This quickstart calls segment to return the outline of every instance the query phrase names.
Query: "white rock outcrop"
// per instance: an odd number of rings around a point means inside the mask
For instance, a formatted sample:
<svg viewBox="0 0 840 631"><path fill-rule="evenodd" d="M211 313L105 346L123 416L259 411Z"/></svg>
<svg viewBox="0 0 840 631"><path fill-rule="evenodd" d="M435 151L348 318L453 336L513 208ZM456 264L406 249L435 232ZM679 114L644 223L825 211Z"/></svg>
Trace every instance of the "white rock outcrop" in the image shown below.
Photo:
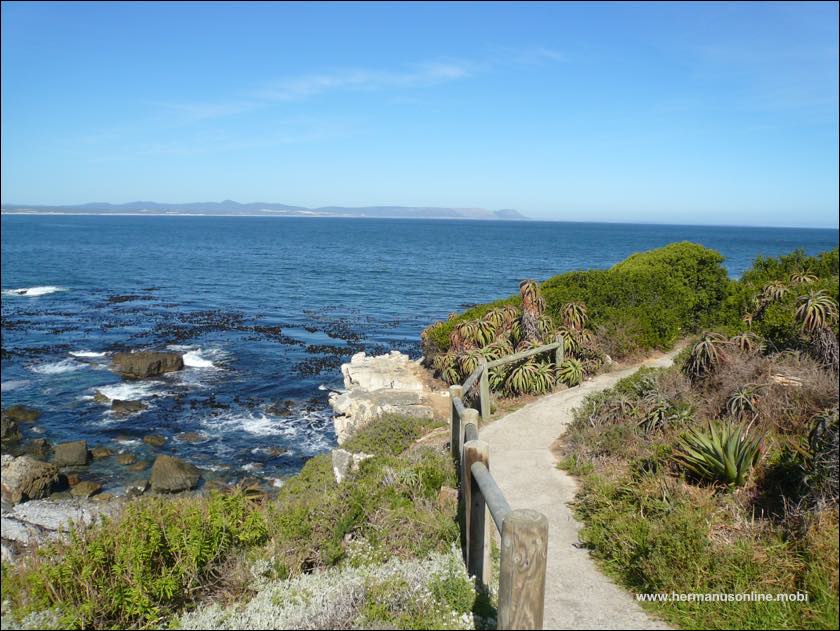
<svg viewBox="0 0 840 631"><path fill-rule="evenodd" d="M338 442L340 445L355 432L380 416L391 413L432 419L440 397L449 397L447 393L435 392L430 385L431 381L421 364L396 350L385 355L368 356L363 352L352 355L351 362L341 365L346 391L330 394L329 402L335 412L334 424Z"/></svg>

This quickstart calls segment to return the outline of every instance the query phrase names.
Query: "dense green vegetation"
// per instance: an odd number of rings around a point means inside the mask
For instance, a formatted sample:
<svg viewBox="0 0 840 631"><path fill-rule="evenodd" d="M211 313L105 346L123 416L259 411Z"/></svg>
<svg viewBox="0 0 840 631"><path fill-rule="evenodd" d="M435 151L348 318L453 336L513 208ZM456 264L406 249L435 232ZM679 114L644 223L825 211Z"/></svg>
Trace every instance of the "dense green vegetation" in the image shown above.
<svg viewBox="0 0 840 631"><path fill-rule="evenodd" d="M70 544L54 544L13 570L3 565L2 596L19 618L30 612L52 610L61 628L158 627L179 610L209 598L246 598L251 588L251 565L261 562L268 577L283 579L338 566L382 563L391 559L423 558L433 553L448 553L459 538L454 504L438 501L441 486L455 486L454 470L447 452L429 447L407 448L429 428L429 421L389 416L365 428L346 445L351 449L366 449L375 454L343 483L336 484L329 455L314 457L282 487L277 498L270 501L238 490L210 493L205 496L173 498L145 497L130 502L116 521L103 523L76 536Z"/></svg>
<svg viewBox="0 0 840 631"><path fill-rule="evenodd" d="M540 288L545 301L545 314L557 323L564 322L563 311L569 303L581 303L585 306L590 328L597 334L603 350L617 359L643 350L669 347L681 336L711 323L728 296L729 285L721 254L692 243L685 242L672 244L652 251L636 254L607 270L593 270L564 273L545 280ZM523 303L521 297L516 296L489 304L477 306L447 320L430 326L424 333L426 356L450 350L452 333L459 324L484 317L492 309L509 306L519 309Z"/></svg>
<svg viewBox="0 0 840 631"><path fill-rule="evenodd" d="M702 316L718 330L706 332L667 369L643 369L610 389L587 397L564 438L564 467L583 478L575 509L585 525L580 536L613 576L637 593L807 593L808 602L656 602L648 605L674 624L688 628L838 628L838 425L837 306L837 250L815 258L796 253L779 259L759 259L740 281L732 282L718 309Z"/></svg>

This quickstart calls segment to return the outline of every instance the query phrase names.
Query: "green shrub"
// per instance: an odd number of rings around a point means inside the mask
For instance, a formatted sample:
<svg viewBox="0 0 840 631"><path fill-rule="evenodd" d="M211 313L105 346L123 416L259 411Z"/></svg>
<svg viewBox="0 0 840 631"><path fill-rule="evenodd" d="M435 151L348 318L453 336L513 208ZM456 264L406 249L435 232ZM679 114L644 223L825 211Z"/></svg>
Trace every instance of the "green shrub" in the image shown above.
<svg viewBox="0 0 840 631"><path fill-rule="evenodd" d="M145 498L128 504L119 519L74 535L70 544L55 544L40 550L37 558L25 570L4 576L3 583L11 582L8 592L18 613L56 608L63 628L156 626L168 615L194 598L228 553L237 548L261 544L268 538L267 525L259 508L239 493L223 494L214 491L206 499L188 498Z"/></svg>
<svg viewBox="0 0 840 631"><path fill-rule="evenodd" d="M730 495L698 495L698 491L660 472L610 480L596 474L584 475L582 490L575 503L576 514L585 524L579 536L607 572L636 593L734 594L807 592L809 602L727 602L679 601L648 603L648 607L679 628L728 629L817 629L836 628L838 611L837 574L838 534L836 509L812 516L804 538L792 541L779 526L756 527L730 526L723 520L732 510Z"/></svg>
<svg viewBox="0 0 840 631"><path fill-rule="evenodd" d="M360 452L378 455L398 455L410 446L418 439L441 423L428 419L396 415L385 415L374 422L360 429L343 444L343 448L353 452Z"/></svg>
<svg viewBox="0 0 840 631"><path fill-rule="evenodd" d="M552 277L542 284L541 289L546 305L546 314L556 323L570 319L569 304L585 304L587 322L602 338L611 341L607 351L619 357L642 350L669 347L681 336L715 320L716 313L727 298L730 282L722 265L723 257L716 252L691 243L675 243L665 247L634 255L610 269L571 272ZM426 329L423 334L424 352L429 357L449 348L449 334L460 323L482 317L493 309L508 305L521 306L521 298L517 295L488 304L476 306L446 321L437 323Z"/></svg>

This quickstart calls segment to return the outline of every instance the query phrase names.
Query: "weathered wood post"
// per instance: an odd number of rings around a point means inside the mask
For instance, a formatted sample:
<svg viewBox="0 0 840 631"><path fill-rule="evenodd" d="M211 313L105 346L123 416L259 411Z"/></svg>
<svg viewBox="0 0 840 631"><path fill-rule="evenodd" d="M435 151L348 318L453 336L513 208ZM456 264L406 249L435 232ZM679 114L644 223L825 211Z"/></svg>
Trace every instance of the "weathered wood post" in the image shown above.
<svg viewBox="0 0 840 631"><path fill-rule="evenodd" d="M559 345L555 351L555 370L558 370L563 362L565 357L564 344L564 340L562 336L558 336L557 339Z"/></svg>
<svg viewBox="0 0 840 631"><path fill-rule="evenodd" d="M544 515L534 510L525 509L512 511L504 517L501 536L501 557L499 583L498 629L543 629L543 622L548 531L548 520Z"/></svg>
<svg viewBox="0 0 840 631"><path fill-rule="evenodd" d="M459 441L461 434L459 414L455 404L455 399L462 397L462 387L459 385L452 385L449 389L450 400L451 428L451 452L453 460L457 463L460 463L460 445Z"/></svg>
<svg viewBox="0 0 840 631"><path fill-rule="evenodd" d="M489 469L489 445L485 441L473 440L466 443L464 449L464 460L466 477L464 481L465 497L465 504L467 508L467 522L468 526L466 543L467 553L467 568L470 576L475 576L481 584L485 583L484 567L485 545L485 516L486 512L485 499L479 485L473 478L471 470L473 463L481 462Z"/></svg>
<svg viewBox="0 0 840 631"><path fill-rule="evenodd" d="M459 454L459 461L460 465L459 474L459 479L463 486L463 483L466 478L464 468L464 462L463 455L465 439L465 432L467 424L473 424L477 429L478 425L478 411L472 408L468 408L464 410L461 420L459 443L461 450Z"/></svg>
<svg viewBox="0 0 840 631"><path fill-rule="evenodd" d="M489 371L485 364L480 377L480 392L479 396L480 402L480 411L482 420L487 421L490 416L491 405L489 381Z"/></svg>

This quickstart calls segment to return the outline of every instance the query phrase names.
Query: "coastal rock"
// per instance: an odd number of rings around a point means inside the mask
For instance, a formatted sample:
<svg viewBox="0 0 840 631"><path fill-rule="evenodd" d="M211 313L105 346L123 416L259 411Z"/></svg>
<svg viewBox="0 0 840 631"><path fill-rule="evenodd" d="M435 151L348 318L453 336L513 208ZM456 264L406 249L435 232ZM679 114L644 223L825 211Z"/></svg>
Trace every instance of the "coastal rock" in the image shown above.
<svg viewBox="0 0 840 631"><path fill-rule="evenodd" d="M98 403L107 405L111 403L111 399L104 394L100 390L96 390L93 396L93 400Z"/></svg>
<svg viewBox="0 0 840 631"><path fill-rule="evenodd" d="M7 418L18 423L34 423L41 416L41 412L34 408L23 405L13 405L3 410L1 415L3 419Z"/></svg>
<svg viewBox="0 0 840 631"><path fill-rule="evenodd" d="M91 454L92 458L97 460L109 457L113 454L110 449L106 447L102 446L98 446L91 449Z"/></svg>
<svg viewBox="0 0 840 631"><path fill-rule="evenodd" d="M87 465L88 459L87 443L83 440L55 444L53 452L53 464L60 467L69 466L80 466Z"/></svg>
<svg viewBox="0 0 840 631"><path fill-rule="evenodd" d="M153 447L158 448L162 447L166 442L167 439L163 436L158 434L149 434L143 437L143 442Z"/></svg>
<svg viewBox="0 0 840 631"><path fill-rule="evenodd" d="M425 418L433 418L437 409L445 411L447 393L436 393L431 386L431 380L421 364L396 350L385 355L368 357L362 352L352 356L350 363L341 365L346 391L339 393L331 393L328 401L335 412L334 425L339 445L355 432L385 414L395 414Z"/></svg>
<svg viewBox="0 0 840 631"><path fill-rule="evenodd" d="M333 472L337 483L341 483L350 473L358 470L360 463L373 457L373 454L359 453L352 453L343 449L336 449L332 451L332 460Z"/></svg>
<svg viewBox="0 0 840 631"><path fill-rule="evenodd" d="M121 400L115 399L111 401L111 409L114 414L122 416L140 412L148 408L142 401L128 400Z"/></svg>
<svg viewBox="0 0 840 631"><path fill-rule="evenodd" d="M133 454L127 453L122 453L117 455L116 462L121 465L126 466L134 464L136 462L136 458Z"/></svg>
<svg viewBox="0 0 840 631"><path fill-rule="evenodd" d="M24 449L25 453L38 460L47 460L52 449L50 444L45 438L36 438L25 444Z"/></svg>
<svg viewBox="0 0 840 631"><path fill-rule="evenodd" d="M173 352L144 352L121 352L114 355L112 361L115 368L124 378L139 379L157 376L161 374L180 370L184 368L183 358L182 354Z"/></svg>
<svg viewBox="0 0 840 631"><path fill-rule="evenodd" d="M0 487L3 499L13 504L17 504L29 500L44 498L59 486L59 471L55 465L36 460L28 456L22 456L15 458L8 456L2 456L2 476L0 476Z"/></svg>
<svg viewBox="0 0 840 631"><path fill-rule="evenodd" d="M115 516L121 505L116 502L92 502L80 499L54 500L39 499L26 502L8 509L4 505L0 527L0 536L2 534L3 560L12 561L22 549L36 547L43 543L60 539L66 540L72 528L77 530L87 527L103 516Z"/></svg>
<svg viewBox="0 0 840 631"><path fill-rule="evenodd" d="M18 427L17 422L5 416L0 419L0 442L7 444L15 443L21 440L22 435Z"/></svg>
<svg viewBox="0 0 840 631"><path fill-rule="evenodd" d="M140 480L126 485L125 490L125 495L129 497L136 497L142 495L150 489L150 485L148 480Z"/></svg>
<svg viewBox="0 0 840 631"><path fill-rule="evenodd" d="M102 485L93 481L88 480L84 481L81 481L72 488L70 492L72 496L87 498L92 496L101 491Z"/></svg>
<svg viewBox="0 0 840 631"><path fill-rule="evenodd" d="M151 474L151 482L152 490L156 492L165 492L172 493L191 489L196 486L201 475L199 469L193 465L171 456L159 455L154 462Z"/></svg>
<svg viewBox="0 0 840 631"><path fill-rule="evenodd" d="M407 356L397 351L393 351L385 355L375 356L367 356L363 351L352 356L350 363L343 364L341 368L346 389L355 388L367 391L386 389L405 391L423 392L425 388L419 363L412 360Z"/></svg>
<svg viewBox="0 0 840 631"><path fill-rule="evenodd" d="M175 438L180 441L184 442L193 443L197 443L202 442L207 440L207 436L205 434L193 431L188 431L186 432L182 432L176 435Z"/></svg>

